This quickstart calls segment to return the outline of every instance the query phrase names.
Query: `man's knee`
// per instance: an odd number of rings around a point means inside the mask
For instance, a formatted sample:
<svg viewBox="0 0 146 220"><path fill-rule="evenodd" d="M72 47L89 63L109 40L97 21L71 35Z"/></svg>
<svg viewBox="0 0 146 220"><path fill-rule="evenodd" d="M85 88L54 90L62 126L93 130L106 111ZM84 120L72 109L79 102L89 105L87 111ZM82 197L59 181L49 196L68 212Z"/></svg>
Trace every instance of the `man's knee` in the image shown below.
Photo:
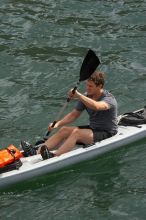
<svg viewBox="0 0 146 220"><path fill-rule="evenodd" d="M76 138L79 138L80 135L79 130L81 130L77 127L75 128L74 128L71 134L73 136Z"/></svg>
<svg viewBox="0 0 146 220"><path fill-rule="evenodd" d="M66 126L64 126L60 128L58 132L62 135L66 135L65 136L69 134L69 128Z"/></svg>
<svg viewBox="0 0 146 220"><path fill-rule="evenodd" d="M71 135L75 137L77 139L79 136L79 130L81 130L77 127L73 127L75 128L71 127L63 126L64 127L60 128L58 132L59 132L59 134L65 138L69 137Z"/></svg>

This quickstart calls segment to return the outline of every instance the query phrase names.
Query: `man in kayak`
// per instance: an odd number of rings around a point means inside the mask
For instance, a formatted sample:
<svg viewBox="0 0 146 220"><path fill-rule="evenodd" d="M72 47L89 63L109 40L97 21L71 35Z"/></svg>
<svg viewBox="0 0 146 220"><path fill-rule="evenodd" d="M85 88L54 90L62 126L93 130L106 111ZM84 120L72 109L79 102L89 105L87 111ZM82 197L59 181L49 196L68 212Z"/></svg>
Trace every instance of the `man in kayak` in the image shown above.
<svg viewBox="0 0 146 220"><path fill-rule="evenodd" d="M44 160L56 156L60 156L60 155L72 150L77 143L81 143L85 145L90 145L94 143L110 137L116 134L118 129L117 122L117 102L114 96L106 90L105 91L104 86L105 78L104 73L95 71L91 76L86 82L86 94L83 94L76 90L74 94L70 91L68 95L69 99L78 99L77 103L74 109L68 114L63 118L56 123L54 127L51 127L52 124L49 125L48 130L50 131L55 128L60 128L57 133L52 136L43 144L39 148L37 152L33 147L26 142L21 142L22 147L27 156L33 155L40 152ZM75 121L81 114L85 109L89 115L89 125L79 126L65 126ZM49 151L57 147L60 146L54 153Z"/></svg>

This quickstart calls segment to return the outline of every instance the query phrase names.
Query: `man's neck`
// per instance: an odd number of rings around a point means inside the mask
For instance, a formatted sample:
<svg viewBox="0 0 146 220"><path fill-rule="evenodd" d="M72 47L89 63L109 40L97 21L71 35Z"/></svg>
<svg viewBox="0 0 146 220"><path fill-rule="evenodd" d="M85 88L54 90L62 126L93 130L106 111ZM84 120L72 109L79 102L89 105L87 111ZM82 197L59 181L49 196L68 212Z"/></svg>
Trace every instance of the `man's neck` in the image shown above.
<svg viewBox="0 0 146 220"><path fill-rule="evenodd" d="M97 100L100 98L104 91L104 89L102 87L99 91L98 89L98 92L92 96L92 99Z"/></svg>

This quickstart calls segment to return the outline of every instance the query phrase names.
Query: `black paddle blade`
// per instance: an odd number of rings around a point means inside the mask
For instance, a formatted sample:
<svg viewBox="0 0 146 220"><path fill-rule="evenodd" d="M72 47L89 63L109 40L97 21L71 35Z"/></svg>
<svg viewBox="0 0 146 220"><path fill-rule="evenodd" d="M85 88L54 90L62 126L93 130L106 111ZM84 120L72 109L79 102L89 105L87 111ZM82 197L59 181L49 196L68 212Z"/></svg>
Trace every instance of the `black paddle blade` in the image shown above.
<svg viewBox="0 0 146 220"><path fill-rule="evenodd" d="M83 81L89 78L96 69L99 64L100 64L100 60L99 59L94 52L94 50L93 52L90 48L89 51L88 51L86 56L85 57L80 70L80 77L79 81Z"/></svg>

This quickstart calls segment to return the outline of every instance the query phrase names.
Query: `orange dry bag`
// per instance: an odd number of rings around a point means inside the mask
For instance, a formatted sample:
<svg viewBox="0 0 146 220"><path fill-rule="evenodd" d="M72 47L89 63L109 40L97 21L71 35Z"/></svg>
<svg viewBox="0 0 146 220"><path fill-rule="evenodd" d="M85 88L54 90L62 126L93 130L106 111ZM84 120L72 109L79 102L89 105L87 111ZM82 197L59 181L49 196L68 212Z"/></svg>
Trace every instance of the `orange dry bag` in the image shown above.
<svg viewBox="0 0 146 220"><path fill-rule="evenodd" d="M0 168L4 168L3 167L8 165L18 160L22 157L23 157L23 154L13 145L8 146L7 148L3 149L0 150Z"/></svg>

